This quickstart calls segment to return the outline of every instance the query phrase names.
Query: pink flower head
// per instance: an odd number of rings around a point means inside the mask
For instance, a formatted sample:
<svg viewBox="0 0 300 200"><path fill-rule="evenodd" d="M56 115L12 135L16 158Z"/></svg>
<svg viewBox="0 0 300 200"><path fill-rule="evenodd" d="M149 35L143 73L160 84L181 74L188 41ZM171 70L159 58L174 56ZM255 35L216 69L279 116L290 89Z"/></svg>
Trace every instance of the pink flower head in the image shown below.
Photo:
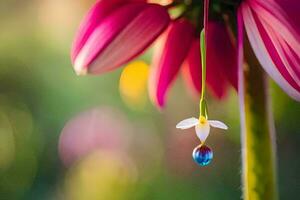
<svg viewBox="0 0 300 200"><path fill-rule="evenodd" d="M294 0L285 0L280 5L274 0L264 1L266 0L245 0L240 6L239 10L242 16L248 37L254 51L259 61L265 70L277 83L286 93L296 100L300 101L300 39L299 24L295 25L295 19L300 19L300 13L299 15L300 6L299 2Z"/></svg>
<svg viewBox="0 0 300 200"><path fill-rule="evenodd" d="M114 69L128 62L140 54L164 31L169 24L170 20L167 10L170 6L164 7L157 4L152 4L148 3L144 0L103 0L97 2L89 12L83 21L75 38L72 50L72 61L77 74L84 74L88 73L95 74L103 73ZM155 49L151 72L149 82L149 92L152 99L160 108L164 106L167 93L171 85L183 65L184 75L191 88L195 88L197 92L200 92L201 80L201 65L199 39L197 35L196 27L187 19L180 17L172 22L167 30L160 39ZM224 24L216 22L210 22L210 28L209 37L207 81L213 95L220 99L225 96L229 81L237 89L236 54L235 48Z"/></svg>
<svg viewBox="0 0 300 200"><path fill-rule="evenodd" d="M201 64L199 35L196 30L202 29L202 24L192 24L196 19L184 12L170 23L170 17L167 10L179 4L185 4L185 2L174 2L165 7L158 4L151 4L144 0L100 0L92 8L84 19L74 40L71 58L77 74L84 74L88 73L95 74L103 73L117 68L130 61L140 54L169 26L159 40L155 49L149 83L149 91L151 99L160 107L164 107L168 90L181 69L189 87L198 94L201 90ZM238 15L246 29L249 40L258 59L265 70L288 94L296 100L300 100L300 24L296 19L300 18L299 12L300 8L298 0L284 0L280 1L272 0L245 0L241 1L231 1L237 5L227 7L238 8ZM220 99L226 95L229 84L238 89L237 70L243 63L241 56L236 60L237 52L241 55L242 43L239 38L238 52L227 26L223 21L208 21L208 13L205 22L207 54L206 81L212 95ZM212 13L222 17L222 10ZM190 4L186 7L200 6ZM206 8L208 12L208 2ZM186 12L191 11L187 8Z"/></svg>
<svg viewBox="0 0 300 200"><path fill-rule="evenodd" d="M90 73L97 74L109 71L114 69L133 59L145 50L164 30L167 26L170 20L169 16L165 8L156 4L149 4L139 0L132 1L116 0L102 0L95 4L82 23L76 36L72 50L72 60L76 74L83 74Z"/></svg>

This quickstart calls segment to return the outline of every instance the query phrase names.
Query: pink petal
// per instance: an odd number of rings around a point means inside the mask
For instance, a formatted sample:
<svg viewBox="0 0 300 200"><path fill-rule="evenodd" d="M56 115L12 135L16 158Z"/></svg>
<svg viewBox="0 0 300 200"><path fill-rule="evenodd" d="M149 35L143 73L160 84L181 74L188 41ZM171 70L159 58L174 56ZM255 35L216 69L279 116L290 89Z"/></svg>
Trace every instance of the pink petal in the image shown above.
<svg viewBox="0 0 300 200"><path fill-rule="evenodd" d="M300 36L289 22L286 14L275 2L271 1L274 8L273 12L270 11L272 8L258 1L252 1L251 6L247 3L243 3L241 7L248 37L255 53L259 61L270 76L281 86L284 91L296 100L300 101L300 71L299 66L300 56L299 52L300 46Z"/></svg>
<svg viewBox="0 0 300 200"><path fill-rule="evenodd" d="M159 5L142 3L129 3L117 9L104 19L94 30L92 34L91 34L78 55L75 60L74 65L75 70L79 73L87 71L90 73L97 74L109 71L121 66L143 52L160 34L168 25L170 18L165 8Z"/></svg>
<svg viewBox="0 0 300 200"><path fill-rule="evenodd" d="M210 21L208 25L208 40L207 44L208 48L207 57L207 67L219 69L222 74L226 76L226 78L236 90L237 88L237 64L236 62L237 52L236 48L227 28L224 23L215 21Z"/></svg>
<svg viewBox="0 0 300 200"><path fill-rule="evenodd" d="M300 5L298 0L267 0L269 1L261 0L247 0L248 3L252 9L263 17L269 17L268 21L269 20L272 20L275 24L277 20L282 22L285 26L281 27L284 29L283 34L285 31L285 29L289 29L290 34L296 31L296 32L300 33L300 21L299 23L300 12L299 14Z"/></svg>
<svg viewBox="0 0 300 200"><path fill-rule="evenodd" d="M168 30L160 39L155 49L152 66L152 69L149 82L149 88L150 96L155 103L160 107L163 107L165 103L165 97L168 90L172 82L176 76L184 60L187 55L192 43L195 33L195 29L192 24L184 20L173 21Z"/></svg>
<svg viewBox="0 0 300 200"><path fill-rule="evenodd" d="M259 0L252 0L250 4L249 4L251 9L253 10L259 19L261 21L265 22L265 23L270 25L274 30L281 30L276 33L281 36L280 37L284 38L288 44L292 46L295 50L300 51L300 36L296 29L300 27L293 26L291 22L290 16L288 15L288 11L283 10L274 0L270 0L270 2L267 2Z"/></svg>
<svg viewBox="0 0 300 200"><path fill-rule="evenodd" d="M299 0L278 0L275 2L277 2L279 6L282 10L286 10L287 11L286 14L288 15L290 23L292 24L293 28L295 28L299 34L300 32L300 11L299 13L300 7Z"/></svg>
<svg viewBox="0 0 300 200"><path fill-rule="evenodd" d="M71 59L73 63L76 57L83 46L99 23L101 23L105 17L106 17L116 9L125 4L131 2L146 2L146 0L98 0L87 13L80 25L77 32L72 45L71 55Z"/></svg>
<svg viewBox="0 0 300 200"><path fill-rule="evenodd" d="M74 64L74 61L79 52L94 30L98 25L98 24L102 22L105 17L106 17L113 11L117 8L123 5L126 1L124 0L100 0L89 10L87 14L82 21L80 25L72 45L71 56L72 61Z"/></svg>
<svg viewBox="0 0 300 200"><path fill-rule="evenodd" d="M267 35L268 33L269 38L273 45L273 46L269 48L271 49L272 47L275 52L272 52L272 54L277 53L276 56L282 61L278 61L278 62L282 62L282 64L286 67L282 69L287 71L288 73L296 83L299 83L298 86L300 86L300 78L299 80L300 74L300 68L297 66L300 66L299 58L294 49L291 49L285 40L277 35L271 27L266 24L262 23L263 29L264 27Z"/></svg>
<svg viewBox="0 0 300 200"><path fill-rule="evenodd" d="M221 99L225 96L227 87L227 79L237 90L237 76L236 53L236 49L231 41L231 39L225 25L219 22L209 22L208 25L207 60L207 84L209 89L213 96ZM185 79L190 87L194 88L197 92L201 93L201 67L200 48L200 44L199 39L196 39L193 44L185 63L183 73Z"/></svg>
<svg viewBox="0 0 300 200"><path fill-rule="evenodd" d="M201 66L200 45L200 40L199 38L195 38L192 45L187 57L183 65L182 71L184 80L186 81L188 89L191 89L192 93L198 95L201 91L201 79L202 75Z"/></svg>
<svg viewBox="0 0 300 200"><path fill-rule="evenodd" d="M207 86L211 94L218 99L223 99L226 95L226 94L228 87L228 83L226 79L225 74L222 73L222 67L224 67L220 65L222 61L221 60L217 61L213 60L212 61L213 55L209 56L210 54L208 49L207 58L207 67L206 74Z"/></svg>

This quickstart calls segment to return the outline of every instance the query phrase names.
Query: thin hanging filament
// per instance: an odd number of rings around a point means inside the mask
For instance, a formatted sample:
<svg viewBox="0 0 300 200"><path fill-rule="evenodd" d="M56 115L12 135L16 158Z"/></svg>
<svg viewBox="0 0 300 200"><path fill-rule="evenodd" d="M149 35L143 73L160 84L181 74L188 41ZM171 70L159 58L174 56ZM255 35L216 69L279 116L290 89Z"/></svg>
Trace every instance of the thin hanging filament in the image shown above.
<svg viewBox="0 0 300 200"><path fill-rule="evenodd" d="M200 116L205 116L207 119L207 111L205 99L206 83L206 60L207 56L206 53L207 45L206 47L208 24L208 16L209 4L209 0L204 0L204 23L203 21L204 27L202 31L201 30L200 39L201 56L202 72L202 84L200 102L200 106L199 104L200 110Z"/></svg>

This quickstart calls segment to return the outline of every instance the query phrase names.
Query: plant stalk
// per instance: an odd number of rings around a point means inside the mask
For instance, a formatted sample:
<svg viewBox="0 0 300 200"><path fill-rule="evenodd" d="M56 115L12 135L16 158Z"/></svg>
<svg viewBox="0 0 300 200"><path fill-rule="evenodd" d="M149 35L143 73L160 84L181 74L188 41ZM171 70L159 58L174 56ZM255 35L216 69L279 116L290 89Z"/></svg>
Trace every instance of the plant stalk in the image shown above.
<svg viewBox="0 0 300 200"><path fill-rule="evenodd" d="M204 27L200 35L200 46L202 70L202 79L201 77L202 82L201 84L202 86L200 100L199 108L200 110L200 116L204 116L206 119L208 118L207 107L205 99L206 81L206 70L207 48L208 22L209 2L209 0L204 0L204 17L203 21Z"/></svg>
<svg viewBox="0 0 300 200"><path fill-rule="evenodd" d="M244 200L278 200L276 177L276 155L275 150L276 146L274 125L271 108L271 101L268 89L268 80L266 75L253 53L251 49L248 41L245 41L245 58L249 65L244 65L242 73L243 79L242 88L239 88L243 94L240 97L240 103L242 122L242 166L243 194Z"/></svg>

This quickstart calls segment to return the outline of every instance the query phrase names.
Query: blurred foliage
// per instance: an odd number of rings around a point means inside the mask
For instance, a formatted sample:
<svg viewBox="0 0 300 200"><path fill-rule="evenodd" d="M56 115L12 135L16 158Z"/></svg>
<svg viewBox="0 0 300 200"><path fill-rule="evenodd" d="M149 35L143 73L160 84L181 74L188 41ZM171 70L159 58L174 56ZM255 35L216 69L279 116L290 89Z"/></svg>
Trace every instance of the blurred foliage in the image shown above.
<svg viewBox="0 0 300 200"><path fill-rule="evenodd" d="M9 200L30 199L73 199L69 193L84 191L75 199L87 199L88 195L96 195L95 199L108 199L100 195L116 195L110 199L225 199L237 199L241 196L240 183L239 115L237 98L234 90L223 103L209 99L210 117L221 119L229 125L230 129L226 135L214 130L207 143L213 148L215 157L211 165L204 168L197 167L192 161L191 152L197 141L193 131L179 134L175 127L177 121L190 116L195 116L198 111L197 101L189 97L181 81L177 81L169 96L167 108L161 113L148 101L143 109L132 109L123 102L119 92L119 81L121 70L100 76L77 77L70 66L69 51L73 35L80 19L92 1L52 0L31 1L1 0L0 13L0 87L0 199ZM132 142L126 155L119 154L115 157L101 153L103 159L98 160L91 155L81 160L70 168L64 166L58 156L58 143L60 133L67 121L77 114L89 108L102 105L113 107L124 115L133 127ZM295 199L300 195L299 188L300 176L298 172L300 165L299 153L300 131L299 120L300 106L285 95L276 85L272 84L272 93L277 132L280 195L282 199ZM149 52L141 59L149 60ZM104 189L111 190L111 194L103 192ZM114 191L116 183L119 189ZM130 157L123 163L126 156Z"/></svg>

